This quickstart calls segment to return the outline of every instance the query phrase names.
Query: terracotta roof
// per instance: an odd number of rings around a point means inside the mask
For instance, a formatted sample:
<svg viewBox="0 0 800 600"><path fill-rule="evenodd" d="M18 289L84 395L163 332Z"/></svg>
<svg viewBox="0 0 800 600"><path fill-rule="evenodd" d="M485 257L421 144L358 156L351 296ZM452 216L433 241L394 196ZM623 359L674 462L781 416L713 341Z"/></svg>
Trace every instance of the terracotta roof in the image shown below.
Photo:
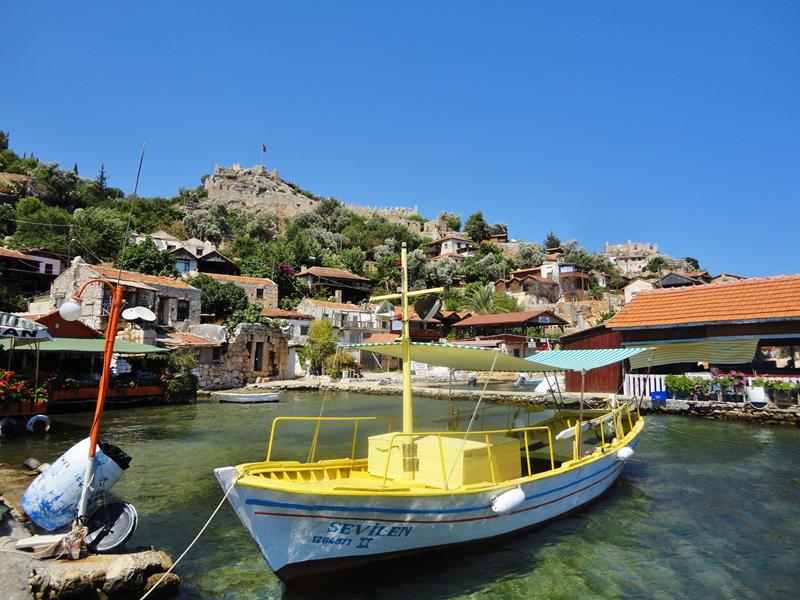
<svg viewBox="0 0 800 600"><path fill-rule="evenodd" d="M126 270L120 270L112 266L92 265L85 265L90 269L105 278L110 280L114 280L119 276L124 279L129 281L187 289L196 289L181 280L162 276L149 275Z"/></svg>
<svg viewBox="0 0 800 600"><path fill-rule="evenodd" d="M169 332L161 336L157 337L156 341L166 346L186 346L209 347L217 347L221 346L222 342L187 333L177 332Z"/></svg>
<svg viewBox="0 0 800 600"><path fill-rule="evenodd" d="M300 320L313 320L313 317L299 312L270 307L265 307L261 309L260 315L271 318L291 319Z"/></svg>
<svg viewBox="0 0 800 600"><path fill-rule="evenodd" d="M605 324L611 329L662 327L733 322L755 322L781 320L800 320L800 275L790 275L723 282L696 286L642 291L618 313Z"/></svg>
<svg viewBox="0 0 800 600"><path fill-rule="evenodd" d="M568 323L548 310L539 310L537 311L527 311L500 313L483 315L475 315L467 318L454 325L454 327L504 326L517 326L531 324L538 324L537 320L539 316L546 316L550 317L551 322L546 324L553 325L563 325Z"/></svg>
<svg viewBox="0 0 800 600"><path fill-rule="evenodd" d="M301 270L297 275L298 276L309 274L321 277L325 277L339 279L345 279L368 282L369 279L355 274L349 271L343 269L324 267L314 266L309 268Z"/></svg>
<svg viewBox="0 0 800 600"><path fill-rule="evenodd" d="M21 253L4 247L0 247L0 256L1 256L23 260L28 260L31 258L26 255Z"/></svg>
<svg viewBox="0 0 800 600"><path fill-rule="evenodd" d="M400 338L400 334L390 333L373 333L369 338L365 339L362 343L389 343L397 341Z"/></svg>
<svg viewBox="0 0 800 600"><path fill-rule="evenodd" d="M253 284L265 284L276 285L273 281L267 278L259 278L243 276L211 273L202 273L214 279L232 282L237 282Z"/></svg>
<svg viewBox="0 0 800 600"><path fill-rule="evenodd" d="M352 311L365 312L361 308L353 304L326 301L318 300L310 298L304 298L303 301L307 301L313 305L324 308L329 308L348 311Z"/></svg>

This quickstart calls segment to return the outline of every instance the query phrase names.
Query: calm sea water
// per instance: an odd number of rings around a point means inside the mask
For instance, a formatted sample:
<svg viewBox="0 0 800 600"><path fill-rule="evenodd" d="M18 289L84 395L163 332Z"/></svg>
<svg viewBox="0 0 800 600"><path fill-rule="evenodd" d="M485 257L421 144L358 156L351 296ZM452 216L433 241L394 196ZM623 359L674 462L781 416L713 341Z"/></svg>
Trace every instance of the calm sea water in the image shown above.
<svg viewBox="0 0 800 600"><path fill-rule="evenodd" d="M800 587L800 430L659 416L651 417L635 456L622 477L604 498L577 514L525 534L468 551L447 552L406 560L327 587L323 593L328 598L764 598L798 598ZM246 406L203 401L195 405L112 411L105 416L104 437L134 456L131 467L114 489L116 494L136 505L141 521L131 545L156 545L176 557L187 545L223 495L211 472L214 467L256 460L265 455L269 423L277 415L318 415L323 398L321 394L285 393L280 403ZM183 598L313 598L321 594L284 590L231 510L227 505L179 567ZM55 416L54 430L45 438L0 439L0 462L18 463L28 456L51 461L88 432L90 415ZM398 398L333 394L326 399L326 416L373 414L400 419ZM448 402L422 399L416 403L416 420L426 429L448 428ZM305 453L310 430L287 432L280 439L287 455ZM490 407L481 417L483 427L498 425L513 417L511 407ZM323 431L321 440L326 449L349 447L348 434ZM459 401L452 408L468 415L474 404ZM387 428L385 420L371 424L371 432ZM665 426L691 435L663 430Z"/></svg>

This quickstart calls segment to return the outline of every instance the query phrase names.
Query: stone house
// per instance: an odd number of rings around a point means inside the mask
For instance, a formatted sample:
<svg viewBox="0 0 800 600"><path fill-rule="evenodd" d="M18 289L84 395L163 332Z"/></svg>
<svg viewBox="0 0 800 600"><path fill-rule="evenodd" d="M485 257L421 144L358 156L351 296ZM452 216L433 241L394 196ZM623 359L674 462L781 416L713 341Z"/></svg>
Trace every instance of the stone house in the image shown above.
<svg viewBox="0 0 800 600"><path fill-rule="evenodd" d="M528 310L537 306L553 304L558 300L560 292L558 283L532 274L524 274L518 275L516 271L509 279L495 281L494 287L495 292L508 294L516 298L523 310Z"/></svg>
<svg viewBox="0 0 800 600"><path fill-rule="evenodd" d="M314 294L323 290L330 292L335 296L338 302L358 302L365 299L370 295L371 283L369 279L355 274L344 269L314 266L306 268L295 274L296 278L305 280Z"/></svg>
<svg viewBox="0 0 800 600"><path fill-rule="evenodd" d="M126 287L125 298L127 306L143 306L153 311L156 316L155 325L170 327L181 327L200 322L201 291L180 280L167 277L148 275L119 269L109 266L87 264L79 257L75 257L71 266L53 281L48 298L31 304L29 311L43 313L59 308L64 301L77 293L83 284L92 279L105 279L113 283L120 277L120 282ZM92 285L87 287L82 296L82 311L81 322L99 331L104 328L110 306L111 296L109 289L101 285Z"/></svg>
<svg viewBox="0 0 800 600"><path fill-rule="evenodd" d="M276 283L267 278L260 278L214 273L205 273L210 277L222 284L232 284L242 289L246 292L247 296L250 301L263 307L270 307L275 308L278 304L278 287Z"/></svg>
<svg viewBox="0 0 800 600"><path fill-rule="evenodd" d="M298 311L317 319L324 319L330 321L334 329L338 330L341 334L340 342L345 345L349 344L360 343L374 333L390 331L390 321L377 319L375 313L368 306L362 307L354 304L322 301L309 298L304 298L297 307Z"/></svg>
<svg viewBox="0 0 800 600"><path fill-rule="evenodd" d="M199 388L213 390L241 387L260 378L285 379L294 377L294 358L290 356L288 336L279 330L264 325L243 323L238 325L228 341L217 347L211 346L212 361L199 360L196 369Z"/></svg>
<svg viewBox="0 0 800 600"><path fill-rule="evenodd" d="M261 315L269 318L287 321L288 333L290 337L290 343L304 346L310 325L313 320L312 316L300 312L271 307L264 307L261 311Z"/></svg>
<svg viewBox="0 0 800 600"><path fill-rule="evenodd" d="M434 260L439 258L448 257L460 259L472 256L474 252L475 243L470 239L466 237L458 235L448 235L434 240L430 242L423 247L424 256L425 260Z"/></svg>

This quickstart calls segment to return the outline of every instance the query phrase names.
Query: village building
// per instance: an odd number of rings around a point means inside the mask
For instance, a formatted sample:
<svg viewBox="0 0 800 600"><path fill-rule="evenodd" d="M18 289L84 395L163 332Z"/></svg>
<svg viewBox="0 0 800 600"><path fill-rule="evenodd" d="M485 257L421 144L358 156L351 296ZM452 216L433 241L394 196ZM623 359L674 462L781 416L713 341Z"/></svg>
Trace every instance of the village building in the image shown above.
<svg viewBox="0 0 800 600"><path fill-rule="evenodd" d="M339 303L359 302L368 298L371 288L371 283L369 279L355 274L347 270L336 268L314 266L303 269L294 276L305 281L314 295L323 290L330 292Z"/></svg>
<svg viewBox="0 0 800 600"><path fill-rule="evenodd" d="M373 333L390 331L390 321L377 319L374 311L368 306L359 306L355 304L316 300L311 298L304 298L297 307L297 311L321 320L328 320L340 334L340 343L346 345L360 343Z"/></svg>
<svg viewBox="0 0 800 600"><path fill-rule="evenodd" d="M647 290L654 289L654 285L652 281L647 280L640 278L635 278L624 287L622 289L624 299L624 303L627 304L642 291Z"/></svg>
<svg viewBox="0 0 800 600"><path fill-rule="evenodd" d="M60 307L63 302L76 294L84 283L92 279L105 279L114 284L118 279L126 287L125 298L126 306L144 306L156 314L156 325L175 328L187 324L200 322L201 292L180 279L143 274L107 266L86 264L80 257L74 259L72 265L54 280L51 286L49 296L30 305L29 312L49 312ZM81 321L94 329L102 330L107 320L111 299L108 287L100 285L91 285L84 291L81 304L82 310Z"/></svg>
<svg viewBox="0 0 800 600"><path fill-rule="evenodd" d="M240 270L235 263L217 251L212 249L207 251L201 255L197 255L185 247L180 247L169 251L176 258L176 270L184 276L192 276L199 273L214 274L239 275Z"/></svg>
<svg viewBox="0 0 800 600"><path fill-rule="evenodd" d="M516 299L521 307L527 310L543 305L548 305L556 303L561 295L559 284L551 279L529 273L530 269L513 272L509 279L499 280L494 283L494 290L498 293L507 293ZM540 273L540 267L532 270Z"/></svg>
<svg viewBox="0 0 800 600"><path fill-rule="evenodd" d="M479 336L472 338L461 339L448 342L449 344L457 346L478 347L488 349L493 349L520 358L526 358L533 355L537 352L537 347L535 343L525 335L515 334L498 334L489 336Z"/></svg>
<svg viewBox="0 0 800 600"><path fill-rule="evenodd" d="M60 261L38 256L27 252L20 252L0 246L0 278L12 293L18 293L29 299L39 294L46 293L49 289L51 283L60 270Z"/></svg>
<svg viewBox="0 0 800 600"><path fill-rule="evenodd" d="M710 283L719 283L729 281L736 281L746 279L745 277L733 274L723 272L711 278Z"/></svg>
<svg viewBox="0 0 800 600"><path fill-rule="evenodd" d="M271 307L264 307L261 311L261 315L273 319L279 319L287 322L288 330L288 334L290 337L290 344L304 345L306 341L311 322L315 318L299 311L287 310Z"/></svg>
<svg viewBox="0 0 800 600"><path fill-rule="evenodd" d="M529 311L512 312L471 316L453 325L454 328L460 331L469 331L474 336L489 336L508 333L517 333L529 337L539 337L546 331L556 328L562 331L569 323L548 310L533 310Z"/></svg>
<svg viewBox="0 0 800 600"><path fill-rule="evenodd" d="M278 287L276 283L267 278L259 278L234 275L207 273L208 276L221 284L232 284L242 289L246 292L249 301L263 307L270 307L275 308L278 304Z"/></svg>
<svg viewBox="0 0 800 600"><path fill-rule="evenodd" d="M470 238L464 236L451 234L441 237L430 242L423 247L424 258L429 261L447 257L458 259L464 259L474 254L475 244Z"/></svg>
<svg viewBox="0 0 800 600"><path fill-rule="evenodd" d="M562 341L567 349L586 347L645 347L654 349L653 355L631 363L624 375L622 364L603 367L606 383L602 389L587 387L587 391L609 391L612 383L624 377L622 389L629 389L628 382L636 377L647 377L647 385L669 373L725 371L735 369L750 377L798 377L800 373L800 275L792 275L738 280L712 284L642 291L603 326L564 337Z"/></svg>

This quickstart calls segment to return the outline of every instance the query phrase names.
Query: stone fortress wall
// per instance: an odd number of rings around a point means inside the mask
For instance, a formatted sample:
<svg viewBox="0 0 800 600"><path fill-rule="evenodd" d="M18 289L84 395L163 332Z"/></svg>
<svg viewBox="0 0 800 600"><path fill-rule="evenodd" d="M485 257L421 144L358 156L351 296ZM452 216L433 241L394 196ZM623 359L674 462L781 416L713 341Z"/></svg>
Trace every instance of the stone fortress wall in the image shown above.
<svg viewBox="0 0 800 600"><path fill-rule="evenodd" d="M252 213L274 213L282 223L304 212L312 210L324 199L301 189L293 184L282 179L277 170L269 171L266 166L257 165L247 169L236 163L229 167L215 166L212 174L204 178L204 187L208 195L208 202L219 202L234 210L242 210ZM418 214L418 207L379 207L344 204L347 208L358 214L366 216L376 214L385 218L389 221L401 224L415 231L420 232L420 223L409 218Z"/></svg>

